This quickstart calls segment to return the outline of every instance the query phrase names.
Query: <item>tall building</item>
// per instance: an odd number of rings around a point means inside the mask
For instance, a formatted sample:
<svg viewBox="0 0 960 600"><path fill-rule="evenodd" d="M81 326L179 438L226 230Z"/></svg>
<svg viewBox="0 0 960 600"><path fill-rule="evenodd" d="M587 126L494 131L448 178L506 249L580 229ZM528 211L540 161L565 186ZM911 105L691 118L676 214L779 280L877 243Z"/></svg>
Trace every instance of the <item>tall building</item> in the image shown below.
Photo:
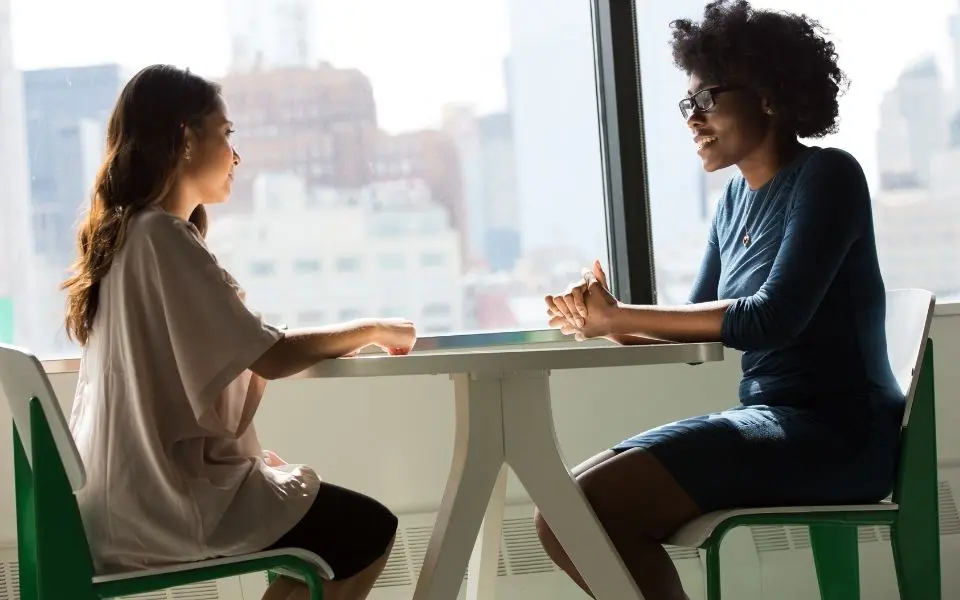
<svg viewBox="0 0 960 600"><path fill-rule="evenodd" d="M896 89L886 93L880 103L880 126L877 131L876 146L881 190L894 190L920 187L920 179L915 169L909 146L910 126L901 109L901 99Z"/></svg>
<svg viewBox="0 0 960 600"><path fill-rule="evenodd" d="M470 261L480 262L495 271L508 271L513 268L521 253L521 240L520 207L517 195L517 178L512 123L509 112L500 112L484 115L477 115L472 105L449 105L444 108L443 132L450 136L456 146L462 180L462 199L465 222L463 228L467 256Z"/></svg>
<svg viewBox="0 0 960 600"><path fill-rule="evenodd" d="M511 117L506 111L480 117L478 121L481 168L483 173L485 225L484 238L486 260L493 271L512 271L521 253L521 233L520 210L517 195L516 161Z"/></svg>
<svg viewBox="0 0 960 600"><path fill-rule="evenodd" d="M873 199L873 213L881 269L888 289L903 287L922 287L933 291L940 297L960 292L960 202L960 124L955 117L949 118L947 93L940 81L939 69L934 59L925 59L904 70L898 78L896 86L884 95L880 109L880 125L877 135L877 152L881 183L880 189Z"/></svg>
<svg viewBox="0 0 960 600"><path fill-rule="evenodd" d="M4 187L0 198L0 299L0 341L27 344L30 336L30 323L33 318L29 311L27 299L32 295L32 256L30 236L30 192L28 183L27 144L24 121L22 77L13 64L11 37L11 0L0 0L0 181Z"/></svg>
<svg viewBox="0 0 960 600"><path fill-rule="evenodd" d="M456 147L462 181L462 197L465 215L465 226L462 232L465 252L464 257L468 263L485 262L486 248L485 232L486 228L486 201L484 195L484 175L481 163L480 138L475 106L471 104L457 104L451 103L443 107L442 129L453 141Z"/></svg>
<svg viewBox="0 0 960 600"><path fill-rule="evenodd" d="M120 92L128 77L126 70L115 64L59 68L26 71L23 76L26 108L35 252L55 267L62 268L71 263L75 250L75 226L79 215L88 202L94 177L103 157L105 128L110 114Z"/></svg>
<svg viewBox="0 0 960 600"><path fill-rule="evenodd" d="M231 43L231 72L240 73L281 68L302 68L311 66L313 59L313 36L314 0L231 0L229 12Z"/></svg>
<svg viewBox="0 0 960 600"><path fill-rule="evenodd" d="M948 24L948 33L951 40L951 44L953 57L953 78L952 87L956 90L960 89L960 13L954 13L949 17ZM960 0L956 4L960 9Z"/></svg>
<svg viewBox="0 0 960 600"><path fill-rule="evenodd" d="M253 183L258 173L294 173L303 178L309 187L357 187L372 180L371 160L374 155L378 136L376 111L371 83L365 75L354 69L338 69L326 63L315 68L281 69L228 75L222 79L223 92L237 130L234 138L243 161L236 174L231 203L233 210L251 210L253 203Z"/></svg>
<svg viewBox="0 0 960 600"><path fill-rule="evenodd" d="M886 94L881 105L881 122L878 134L878 163L882 189L894 189L914 186L925 187L930 186L932 158L947 146L948 136L944 111L944 91L938 66L934 58L930 57L922 60L903 71L898 78L895 88Z"/></svg>
<svg viewBox="0 0 960 600"><path fill-rule="evenodd" d="M237 171L231 201L224 211L251 211L253 204L254 182L260 174L275 173L294 174L304 179L308 188L322 187L343 189L356 188L375 182L419 178L427 182L434 201L446 209L451 226L461 232L465 222L462 198L462 186L457 150L452 138L444 132L433 130L407 132L393 136L379 130L372 86L367 76L355 69L339 69L325 62L313 68L277 69L228 75L222 79L224 94L237 129L235 138L242 162Z"/></svg>
<svg viewBox="0 0 960 600"><path fill-rule="evenodd" d="M460 234L461 254L466 254L464 235L467 225L466 208L463 200L464 188L458 149L454 139L447 132L435 130L419 130L390 135L383 132L379 134L372 170L373 181L388 182L413 178L423 180L428 185L432 200L446 212L449 225Z"/></svg>

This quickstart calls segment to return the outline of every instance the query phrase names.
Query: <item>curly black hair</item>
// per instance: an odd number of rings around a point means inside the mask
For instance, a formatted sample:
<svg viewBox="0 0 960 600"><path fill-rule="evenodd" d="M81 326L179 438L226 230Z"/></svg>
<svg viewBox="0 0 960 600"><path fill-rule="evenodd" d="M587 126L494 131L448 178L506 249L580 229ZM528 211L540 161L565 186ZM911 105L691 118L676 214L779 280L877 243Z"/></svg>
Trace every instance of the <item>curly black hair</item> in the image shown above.
<svg viewBox="0 0 960 600"><path fill-rule="evenodd" d="M848 86L846 75L838 66L834 44L824 38L825 31L818 22L806 16L777 11L753 9L746 0L716 0L706 5L702 22L697 23L686 18L671 22L673 59L677 67L710 83L726 85L742 85L768 99L779 118L780 126L801 138L817 138L836 132L839 120L838 97Z"/></svg>

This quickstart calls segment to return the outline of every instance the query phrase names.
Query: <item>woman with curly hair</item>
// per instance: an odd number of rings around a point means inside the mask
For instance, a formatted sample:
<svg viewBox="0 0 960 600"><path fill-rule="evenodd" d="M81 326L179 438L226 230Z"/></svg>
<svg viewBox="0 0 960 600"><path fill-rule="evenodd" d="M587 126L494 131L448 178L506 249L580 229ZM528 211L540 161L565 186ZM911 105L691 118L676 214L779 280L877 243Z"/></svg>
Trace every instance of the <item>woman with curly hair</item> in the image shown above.
<svg viewBox="0 0 960 600"><path fill-rule="evenodd" d="M702 263L687 306L623 305L611 295L598 263L563 294L546 297L551 325L580 339L602 337L624 344L719 341L744 352L737 404L728 410L664 425L626 440L573 469L575 477L646 598L652 600L685 598L676 570L660 543L700 513L737 507L861 503L881 501L892 489L904 400L887 360L885 332L885 291L878 264L868 186L857 159L842 150L803 145L798 139L823 137L838 127L838 96L846 82L832 43L825 39L818 23L802 15L753 9L746 1L721 0L707 4L702 21L674 20L672 47L675 64L689 75L689 88L679 107L707 172L737 165L717 205ZM589 594L589 589L539 513L535 522L547 553Z"/></svg>

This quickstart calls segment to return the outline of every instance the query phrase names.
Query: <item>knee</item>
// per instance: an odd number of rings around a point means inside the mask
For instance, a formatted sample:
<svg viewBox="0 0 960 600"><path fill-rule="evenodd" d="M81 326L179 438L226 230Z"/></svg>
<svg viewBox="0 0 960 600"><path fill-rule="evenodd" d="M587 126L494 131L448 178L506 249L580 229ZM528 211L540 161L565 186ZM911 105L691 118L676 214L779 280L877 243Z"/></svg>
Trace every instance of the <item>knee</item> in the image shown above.
<svg viewBox="0 0 960 600"><path fill-rule="evenodd" d="M384 512L382 516L382 524L381 529L383 537L387 540L384 552L384 554L389 554L394 544L399 527L399 518L391 511L384 506Z"/></svg>
<svg viewBox="0 0 960 600"><path fill-rule="evenodd" d="M370 498L369 508L363 518L359 520L358 526L368 539L370 544L371 556L378 558L390 553L394 544L399 528L399 517L383 504Z"/></svg>

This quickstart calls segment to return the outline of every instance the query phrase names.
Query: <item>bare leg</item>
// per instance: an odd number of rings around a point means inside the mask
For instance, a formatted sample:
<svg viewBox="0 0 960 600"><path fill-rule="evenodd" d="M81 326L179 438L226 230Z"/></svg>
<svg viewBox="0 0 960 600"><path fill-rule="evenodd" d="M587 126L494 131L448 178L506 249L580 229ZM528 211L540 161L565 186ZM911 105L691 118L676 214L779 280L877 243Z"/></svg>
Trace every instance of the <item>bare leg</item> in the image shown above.
<svg viewBox="0 0 960 600"><path fill-rule="evenodd" d="M363 600L367 598L377 579L385 567L394 543L393 538L382 556L359 573L348 579L324 582L324 600ZM262 600L309 600L309 590L303 582L281 577L274 582L268 589Z"/></svg>
<svg viewBox="0 0 960 600"><path fill-rule="evenodd" d="M608 451L596 456L575 468L573 473L641 591L648 600L687 600L676 569L661 543L678 528L701 513L699 508L665 468L650 454L637 448L618 454ZM541 515L536 513L536 526L546 553L589 595L589 589Z"/></svg>
<svg viewBox="0 0 960 600"><path fill-rule="evenodd" d="M534 520L537 532L545 551L555 564L559 567L585 592L592 597L593 596L583 578L576 569L557 539L549 528L539 511L535 508ZM613 450L606 450L582 462L571 470L571 474L575 479L591 468L598 465L615 456Z"/></svg>

